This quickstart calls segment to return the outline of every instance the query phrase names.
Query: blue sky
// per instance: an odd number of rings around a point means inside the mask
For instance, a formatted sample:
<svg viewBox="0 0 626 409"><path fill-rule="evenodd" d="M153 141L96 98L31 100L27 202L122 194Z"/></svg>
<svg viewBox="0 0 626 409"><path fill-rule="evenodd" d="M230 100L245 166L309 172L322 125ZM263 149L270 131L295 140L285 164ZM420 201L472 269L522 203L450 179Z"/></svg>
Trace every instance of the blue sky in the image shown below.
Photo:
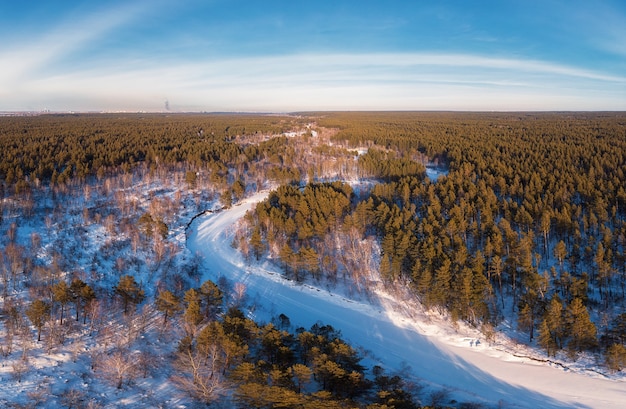
<svg viewBox="0 0 626 409"><path fill-rule="evenodd" d="M89 2L37 0L26 2L2 2L0 15L0 111L51 109L55 111L116 110L175 111L264 111L283 112L309 110L626 110L626 1L604 1L552 0L496 1L349 1L139 0Z"/></svg>

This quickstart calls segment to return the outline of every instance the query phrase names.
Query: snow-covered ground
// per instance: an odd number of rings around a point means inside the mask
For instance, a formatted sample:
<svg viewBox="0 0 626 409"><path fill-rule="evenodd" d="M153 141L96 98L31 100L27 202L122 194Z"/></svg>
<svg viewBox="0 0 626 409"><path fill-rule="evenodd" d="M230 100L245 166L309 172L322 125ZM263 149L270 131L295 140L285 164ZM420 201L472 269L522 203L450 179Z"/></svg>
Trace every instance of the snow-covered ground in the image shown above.
<svg viewBox="0 0 626 409"><path fill-rule="evenodd" d="M478 331L460 326L454 326L414 306L408 307L382 291L378 294L378 298L369 302L353 299L341 294L307 284L300 284L284 279L277 267L267 262L251 265L245 263L238 252L231 246L233 229L238 219L256 203L266 196L268 192L262 192L227 210L205 215L195 220L187 233L187 247L194 253L201 255L209 278L215 280L222 276L246 285L248 301L255 306L253 318L259 321L268 321L282 313L288 316L292 325L308 328L317 322L328 324L341 331L343 337L364 352L368 364L379 364L391 372L402 372L417 379L424 390L445 391L448 400L480 403L490 407L520 408L626 408L626 382L589 371L572 370L561 366L518 357L513 354L513 344L500 342L490 345Z"/></svg>
<svg viewBox="0 0 626 409"><path fill-rule="evenodd" d="M445 176L448 174L448 170L444 168L427 165L426 168L426 174L428 178L432 180L436 180L440 177Z"/></svg>
<svg viewBox="0 0 626 409"><path fill-rule="evenodd" d="M25 317L23 329L10 337L4 323L6 316L0 316L0 409L39 407L54 409L68 407L69 394L82 403L71 407L110 408L190 408L189 400L171 382L171 359L168 355L176 348L179 335L172 327L163 327L163 316L156 311L150 301L145 302L135 313L123 318L107 297L101 297L83 325L82 317L77 323L73 318L74 309L66 305L66 318L60 326L57 312L53 312L53 319L45 325L40 343L34 328ZM53 264L55 251L61 261L59 276L69 281L73 272L80 274L101 294L111 289L117 282L121 273L115 265L117 260L123 261L123 272L134 275L138 282L151 284L157 280L150 277L162 271L153 260L151 245L139 246L136 252L132 251L131 240L115 222L119 203L135 203L134 218L160 203L162 207L178 189L173 176L170 183L157 180L129 183L127 188L113 187L124 200L117 200L113 194L99 192L102 188L93 187L89 195L62 193L53 201L44 189L34 192L35 216L23 219L19 203L5 207L3 228L15 221L17 228L15 242L24 246L24 253L30 253L32 235L37 234L41 243L33 248L37 249L36 259L46 265ZM184 244L185 225L198 210L197 203L214 203L203 196L183 194L177 207L167 215L171 242ZM149 362L134 368L132 378L127 376L123 388L118 389L101 368L112 367L110 354L120 348L135 358L126 362ZM26 278L10 284L9 297L1 300L3 309L8 298L24 310L32 297ZM184 269L189 260L177 255L178 246L171 246L173 255L167 254L164 258L178 269ZM155 288L151 285L145 288L148 300L152 300ZM83 208L92 209L89 221L84 220ZM104 214L101 223L96 221L96 213ZM56 200L62 203L61 210L51 211L57 206ZM105 227L110 216L112 229Z"/></svg>

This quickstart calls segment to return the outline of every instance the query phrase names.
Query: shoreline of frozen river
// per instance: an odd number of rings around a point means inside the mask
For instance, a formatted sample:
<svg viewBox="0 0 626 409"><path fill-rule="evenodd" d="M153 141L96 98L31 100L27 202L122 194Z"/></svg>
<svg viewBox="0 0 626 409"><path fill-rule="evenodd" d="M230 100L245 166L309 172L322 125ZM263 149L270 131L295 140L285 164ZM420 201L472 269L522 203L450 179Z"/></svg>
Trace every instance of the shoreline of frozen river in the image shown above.
<svg viewBox="0 0 626 409"><path fill-rule="evenodd" d="M408 370L425 387L444 390L451 398L461 402L474 402L496 407L514 408L622 408L626 403L626 382L596 375L568 370L564 368L519 357L488 345L484 340L475 345L477 334L469 332L465 334L444 330L427 321L412 318L393 307L394 302L381 295L379 304L353 300L314 286L298 284L283 278L277 267L268 262L259 264L246 265L239 253L231 247L232 229L238 220L256 203L264 199L269 192L261 192L226 210L201 216L192 223L187 233L187 246L192 253L200 255L208 272L206 278L215 280L221 276L245 284L247 297L255 302L256 308L253 319L268 321L281 313L289 317L292 324L306 328L318 322L331 325L342 333L344 339L366 352L366 359L382 366L390 372Z"/></svg>

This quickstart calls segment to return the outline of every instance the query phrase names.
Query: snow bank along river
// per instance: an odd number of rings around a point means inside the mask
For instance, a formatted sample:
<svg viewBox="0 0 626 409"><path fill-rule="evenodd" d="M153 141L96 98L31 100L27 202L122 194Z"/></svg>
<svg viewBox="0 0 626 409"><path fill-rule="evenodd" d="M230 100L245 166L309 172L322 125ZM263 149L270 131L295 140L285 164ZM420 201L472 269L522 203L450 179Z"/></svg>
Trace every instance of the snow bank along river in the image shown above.
<svg viewBox="0 0 626 409"><path fill-rule="evenodd" d="M521 408L626 408L626 382L611 380L602 376L579 373L521 358L490 348L485 341L475 345L473 339L457 335L458 342L451 342L449 336L433 335L433 331L424 331L428 323L415 321L383 307L352 300L309 285L300 285L282 278L278 269L270 264L247 265L231 246L233 226L253 205L267 196L267 192L262 192L227 210L206 214L198 218L190 225L187 242L188 249L202 257L210 279L215 280L220 276L245 284L247 297L258 302L259 306L255 312L257 320L266 321L282 313L289 317L292 324L307 328L318 322L331 325L342 333L343 337L357 348L363 348L373 359L377 359L389 372L409 368L413 375L422 379L422 385L443 388L456 400L481 403L490 407Z"/></svg>

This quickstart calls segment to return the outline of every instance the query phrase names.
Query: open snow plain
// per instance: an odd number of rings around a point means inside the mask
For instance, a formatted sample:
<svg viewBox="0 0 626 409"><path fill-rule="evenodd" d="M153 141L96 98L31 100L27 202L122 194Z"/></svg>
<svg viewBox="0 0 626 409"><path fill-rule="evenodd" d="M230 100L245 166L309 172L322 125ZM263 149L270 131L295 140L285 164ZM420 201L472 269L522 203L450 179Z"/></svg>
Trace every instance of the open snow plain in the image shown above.
<svg viewBox="0 0 626 409"><path fill-rule="evenodd" d="M518 408L626 408L626 382L590 372L573 371L557 366L517 357L501 347L495 348L470 329L443 328L428 321L409 317L395 300L381 294L380 300L366 302L349 299L345 296L306 284L299 284L283 278L279 269L270 263L247 265L231 245L233 229L237 221L256 203L266 197L267 192L262 192L229 209L200 217L190 226L187 236L187 247L194 253L201 255L210 279L215 280L222 276L246 285L246 297L255 305L254 318L260 321L268 321L282 313L288 316L292 325L308 328L317 322L331 325L342 333L344 338L363 351L367 364L378 364L390 372L399 372L415 378L423 388L444 391L447 400L478 403L488 407Z"/></svg>

